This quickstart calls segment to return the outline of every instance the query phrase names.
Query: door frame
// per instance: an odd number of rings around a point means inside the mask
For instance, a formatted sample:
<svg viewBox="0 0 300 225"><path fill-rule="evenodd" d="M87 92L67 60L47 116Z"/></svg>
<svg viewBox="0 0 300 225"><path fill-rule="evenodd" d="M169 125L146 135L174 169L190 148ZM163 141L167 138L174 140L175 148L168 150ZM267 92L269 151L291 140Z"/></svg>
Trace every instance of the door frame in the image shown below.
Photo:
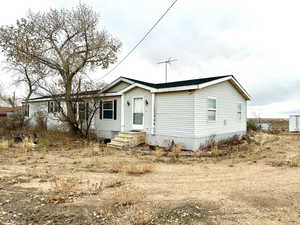
<svg viewBox="0 0 300 225"><path fill-rule="evenodd" d="M144 98L143 96L133 96L132 99L132 106L131 119L132 117L131 123L132 129L137 130L143 130L144 128L145 113L145 109ZM136 125L133 123L134 121L133 115L134 111L134 99L137 99L140 98L142 99L143 109L143 118L142 125Z"/></svg>

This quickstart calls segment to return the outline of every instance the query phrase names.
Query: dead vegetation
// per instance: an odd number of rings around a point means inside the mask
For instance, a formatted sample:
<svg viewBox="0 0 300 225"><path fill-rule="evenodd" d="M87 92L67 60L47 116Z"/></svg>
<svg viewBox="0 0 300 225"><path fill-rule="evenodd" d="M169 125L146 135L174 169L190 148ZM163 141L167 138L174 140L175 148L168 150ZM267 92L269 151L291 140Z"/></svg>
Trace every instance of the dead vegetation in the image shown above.
<svg viewBox="0 0 300 225"><path fill-rule="evenodd" d="M138 190L138 188L131 186L125 186L119 188L112 193L112 197L111 202L112 205L121 206L128 206L133 205L141 201L145 198L145 194L140 190Z"/></svg>
<svg viewBox="0 0 300 225"><path fill-rule="evenodd" d="M17 224L28 223L42 225L48 221L54 224L105 224L109 225L124 224L147 225L184 224L272 224L299 224L299 218L295 216L300 209L297 204L300 200L298 180L299 178L300 135L280 135L261 133L252 133L243 140L232 139L221 143L215 143L208 148L195 153L183 151L180 146L175 145L170 149L157 148L152 151L145 148L137 148L132 151L109 150L95 142L89 142L59 133L49 133L39 138L39 145L27 148L22 144L9 143L11 140L4 140L0 145L0 222ZM258 223L257 218L262 220Z"/></svg>
<svg viewBox="0 0 300 225"><path fill-rule="evenodd" d="M63 203L67 201L67 200L71 200L76 194L76 193L79 189L79 185L83 183L84 182L80 179L74 178L63 178L55 177L49 182L51 182L51 186L50 190L46 193L46 197L49 203Z"/></svg>
<svg viewBox="0 0 300 225"><path fill-rule="evenodd" d="M113 173L124 173L130 175L141 175L153 172L154 168L154 164L153 163L135 162L117 161L113 161L111 165L111 170L109 170Z"/></svg>
<svg viewBox="0 0 300 225"><path fill-rule="evenodd" d="M300 167L300 154L289 158L288 157L284 157L283 159L277 159L269 162L269 164L275 167L281 167L285 166L290 167Z"/></svg>

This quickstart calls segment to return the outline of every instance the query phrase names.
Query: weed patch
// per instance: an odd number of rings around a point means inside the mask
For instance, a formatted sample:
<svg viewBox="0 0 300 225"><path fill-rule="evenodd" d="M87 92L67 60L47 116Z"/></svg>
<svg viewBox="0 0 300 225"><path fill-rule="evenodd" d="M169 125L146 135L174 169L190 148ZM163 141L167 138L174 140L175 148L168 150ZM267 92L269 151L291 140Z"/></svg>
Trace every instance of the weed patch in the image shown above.
<svg viewBox="0 0 300 225"><path fill-rule="evenodd" d="M126 186L128 187L122 187L118 189L112 194L111 205L120 206L128 206L133 205L141 201L145 198L145 194L141 191L134 187Z"/></svg>
<svg viewBox="0 0 300 225"><path fill-rule="evenodd" d="M221 214L218 210L219 210L219 206L218 206L214 203L207 202L205 203L191 203L179 206L175 208L171 209L166 209L162 210L150 224L152 225L157 224L171 225L176 224L217 224L213 222L212 217L214 217Z"/></svg>
<svg viewBox="0 0 300 225"><path fill-rule="evenodd" d="M110 172L115 173L119 173L123 172L129 175L142 175L148 173L153 172L154 168L154 166L152 163L148 163L130 162L116 161L112 163L111 166Z"/></svg>

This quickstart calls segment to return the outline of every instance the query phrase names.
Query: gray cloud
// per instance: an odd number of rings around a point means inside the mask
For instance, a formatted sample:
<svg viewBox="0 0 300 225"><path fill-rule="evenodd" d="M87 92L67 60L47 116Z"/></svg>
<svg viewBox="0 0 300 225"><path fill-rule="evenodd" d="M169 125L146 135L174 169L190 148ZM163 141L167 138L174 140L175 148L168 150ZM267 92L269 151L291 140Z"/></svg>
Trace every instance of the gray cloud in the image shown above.
<svg viewBox="0 0 300 225"><path fill-rule="evenodd" d="M177 58L179 60L171 66L173 79L184 79L208 75L235 74L239 80L254 99L249 107L263 107L270 104L284 102L294 99L298 99L300 93L298 77L300 73L298 63L300 48L299 44L300 32L296 29L300 16L297 11L300 6L300 2L291 0L288 4L281 2L254 0L250 2L231 0L226 1L208 0L203 1L191 0L180 0L175 6L145 41L134 53L109 79L114 79L119 74L136 74L137 78L158 82L163 72L156 63L160 60L169 57ZM111 34L119 38L123 43L123 55L140 40L140 39L172 1L147 1L133 0L129 1L115 0L107 1L83 0L83 2L93 7L100 15L100 22ZM10 9L15 4L8 2L3 5L0 10L0 15L10 14L10 19L22 16L27 9L20 10L13 16ZM71 7L75 4L73 0L60 1L54 0L47 2L47 6L58 7ZM31 0L27 5L35 10L44 9L43 4L36 0ZM291 105L285 113L299 110L297 106ZM98 70L95 77L101 76L105 72ZM278 108L276 112L282 112ZM7 22L3 19L2 24ZM162 71L154 75L157 71Z"/></svg>

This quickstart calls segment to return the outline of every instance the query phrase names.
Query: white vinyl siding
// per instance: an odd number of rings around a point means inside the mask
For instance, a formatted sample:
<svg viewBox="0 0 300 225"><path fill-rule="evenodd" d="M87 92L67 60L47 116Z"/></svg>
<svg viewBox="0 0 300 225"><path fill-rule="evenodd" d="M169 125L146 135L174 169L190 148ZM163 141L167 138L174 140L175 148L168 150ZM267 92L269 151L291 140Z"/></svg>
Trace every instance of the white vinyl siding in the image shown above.
<svg viewBox="0 0 300 225"><path fill-rule="evenodd" d="M227 81L202 89L195 91L195 136L201 136L199 137L229 133L242 131L246 131L246 101L236 90L229 81ZM210 96L214 96L217 100L216 123L210 123L207 118L208 118L208 107L207 100ZM237 120L237 103L241 103L242 106L241 111L241 120Z"/></svg>
<svg viewBox="0 0 300 225"><path fill-rule="evenodd" d="M136 98L143 98L143 102L142 103L144 111L143 120L143 130L150 133L151 131L152 125L151 121L152 115L152 96L150 92L150 91L140 88L134 88L123 94L125 95L124 96L124 116L125 128L124 126L125 131L135 130L133 123L134 116L133 115L133 106L134 108L133 99Z"/></svg>
<svg viewBox="0 0 300 225"><path fill-rule="evenodd" d="M94 117L95 127L98 136L103 137L111 138L112 136L112 132L115 133L119 132L121 129L121 97L119 96L117 97L105 97L101 98L102 103L106 101L112 101L117 100L117 104L116 119L103 119L103 112L102 115L102 119L99 118L100 113L99 110L98 111L95 115L99 115Z"/></svg>
<svg viewBox="0 0 300 225"><path fill-rule="evenodd" d="M130 84L126 82L120 81L122 82L120 82L114 86L104 92L108 93L115 93L120 91L128 87Z"/></svg>
<svg viewBox="0 0 300 225"><path fill-rule="evenodd" d="M238 120L242 120L242 103L238 103L237 106L237 118Z"/></svg>
<svg viewBox="0 0 300 225"><path fill-rule="evenodd" d="M39 102L29 103L30 110L29 113L30 122L30 126L35 126L36 124L36 122L35 117L36 113L40 112L44 113L47 117L47 125L48 129L55 129L62 126L62 122L59 120L58 115L59 114L48 113L48 102L46 101L42 102ZM63 102L61 102L61 108L65 110L65 103Z"/></svg>
<svg viewBox="0 0 300 225"><path fill-rule="evenodd" d="M179 92L175 92L165 93L156 94L155 115L155 135L165 135L177 137L189 137L193 136L194 132L194 92L184 91Z"/></svg>

